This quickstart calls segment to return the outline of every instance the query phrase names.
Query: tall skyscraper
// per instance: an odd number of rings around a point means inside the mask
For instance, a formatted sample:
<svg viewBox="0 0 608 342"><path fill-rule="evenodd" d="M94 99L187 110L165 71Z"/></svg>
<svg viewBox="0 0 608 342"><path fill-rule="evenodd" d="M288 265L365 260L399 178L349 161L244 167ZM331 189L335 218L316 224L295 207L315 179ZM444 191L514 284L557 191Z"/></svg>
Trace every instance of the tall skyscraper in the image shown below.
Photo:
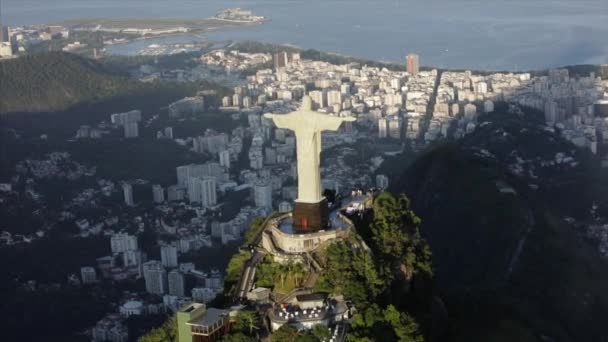
<svg viewBox="0 0 608 342"><path fill-rule="evenodd" d="M140 110L133 110L128 112L111 114L111 121L113 125L123 126L124 132L124 136L127 138L133 138L138 137L139 133L138 126L138 122L141 121L142 116Z"/></svg>
<svg viewBox="0 0 608 342"><path fill-rule="evenodd" d="M326 94L325 90L320 91L318 90L314 90L316 91L311 91L309 94L312 101L313 109L317 109L322 108L326 106Z"/></svg>
<svg viewBox="0 0 608 342"><path fill-rule="evenodd" d="M408 54L406 57L406 70L409 74L414 75L416 75L419 71L419 56L416 54Z"/></svg>
<svg viewBox="0 0 608 342"><path fill-rule="evenodd" d="M0 43L6 42L10 43L10 37L9 30L10 30L8 26L2 25L0 23Z"/></svg>
<svg viewBox="0 0 608 342"><path fill-rule="evenodd" d="M388 120L388 135L392 138L397 139L401 139L402 135L403 127L403 120L401 116L395 115Z"/></svg>
<svg viewBox="0 0 608 342"><path fill-rule="evenodd" d="M164 202L165 198L164 190L162 186L158 184L156 184L152 186L153 197L153 201L156 203L160 203Z"/></svg>
<svg viewBox="0 0 608 342"><path fill-rule="evenodd" d="M273 60L275 71L279 70L281 68L287 66L288 61L289 57L287 53L288 52L283 51L282 52L278 52L273 55Z"/></svg>
<svg viewBox="0 0 608 342"><path fill-rule="evenodd" d="M124 124L124 132L125 138L135 138L139 136L138 123L136 122L129 122Z"/></svg>
<svg viewBox="0 0 608 342"><path fill-rule="evenodd" d="M171 127L166 127L164 130L164 135L166 138L173 139L174 135L173 132L173 128Z"/></svg>
<svg viewBox="0 0 608 342"><path fill-rule="evenodd" d="M201 204L205 207L209 207L213 206L217 204L217 189L216 180L211 177L206 177L202 182L202 186L201 193L202 197L201 200Z"/></svg>
<svg viewBox="0 0 608 342"><path fill-rule="evenodd" d="M161 246L161 261L162 265L166 267L173 268L178 266L178 259L177 248L174 246L168 245L164 245L166 246Z"/></svg>
<svg viewBox="0 0 608 342"><path fill-rule="evenodd" d="M201 177L203 174L202 165L198 164L191 164L187 165L179 166L176 168L177 176L177 184L183 187L188 187L189 177Z"/></svg>
<svg viewBox="0 0 608 342"><path fill-rule="evenodd" d="M182 201L185 199L186 193L186 188L182 187L178 185L173 185L168 187L167 192L167 198L169 202L174 201Z"/></svg>
<svg viewBox="0 0 608 342"><path fill-rule="evenodd" d="M381 118L379 119L378 120L378 137L381 138L385 138L387 137L388 127L387 121L385 118Z"/></svg>
<svg viewBox="0 0 608 342"><path fill-rule="evenodd" d="M179 272L176 268L168 273L168 289L169 295L180 297L185 297L185 283L183 274Z"/></svg>
<svg viewBox="0 0 608 342"><path fill-rule="evenodd" d="M254 199L256 207L265 208L272 211L272 187L270 182L266 181L258 181L254 186Z"/></svg>
<svg viewBox="0 0 608 342"><path fill-rule="evenodd" d="M230 151L228 150L223 150L218 153L220 165L228 169L230 168L230 162L231 164L230 157Z"/></svg>
<svg viewBox="0 0 608 342"><path fill-rule="evenodd" d="M123 264L125 267L129 267L138 266L141 264L142 260L142 255L141 251L137 250L128 250L124 252L123 253Z"/></svg>
<svg viewBox="0 0 608 342"><path fill-rule="evenodd" d="M110 243L111 243L111 249L112 253L120 253L128 251L134 251L138 250L138 242L137 237L129 234L120 233L112 235Z"/></svg>
<svg viewBox="0 0 608 342"><path fill-rule="evenodd" d="M342 106L342 95L340 91L336 90L332 90L327 93L327 102L328 106L338 105Z"/></svg>
<svg viewBox="0 0 608 342"><path fill-rule="evenodd" d="M558 107L557 102L551 99L549 99L545 104L544 109L545 119L548 125L553 125L558 122Z"/></svg>
<svg viewBox="0 0 608 342"><path fill-rule="evenodd" d="M167 292L167 274L163 266L159 261L155 260L151 260L143 264L143 271L145 283L146 290L148 293L162 295Z"/></svg>
<svg viewBox="0 0 608 342"><path fill-rule="evenodd" d="M188 180L187 186L187 190L188 198L191 203L196 202L200 203L201 201L201 184L200 184L202 180L200 177L189 177Z"/></svg>
<svg viewBox="0 0 608 342"><path fill-rule="evenodd" d="M123 192L125 204L129 206L134 206L133 194L133 190L132 185L128 183L124 183L123 186Z"/></svg>
<svg viewBox="0 0 608 342"><path fill-rule="evenodd" d="M179 186L186 187L188 183L188 180L190 176L190 172L189 165L186 165L182 166L178 166L176 169L177 181L177 185Z"/></svg>
<svg viewBox="0 0 608 342"><path fill-rule="evenodd" d="M188 195L190 202L196 202L200 204L205 207L209 207L213 206L217 204L217 185L215 177L190 177L188 184Z"/></svg>

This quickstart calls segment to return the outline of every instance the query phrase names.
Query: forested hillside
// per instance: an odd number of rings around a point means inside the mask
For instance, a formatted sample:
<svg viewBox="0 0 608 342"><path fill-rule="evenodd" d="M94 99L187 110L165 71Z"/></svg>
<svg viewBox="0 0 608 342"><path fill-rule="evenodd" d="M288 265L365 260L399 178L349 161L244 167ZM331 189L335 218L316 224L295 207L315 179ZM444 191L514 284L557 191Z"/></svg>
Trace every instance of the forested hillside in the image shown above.
<svg viewBox="0 0 608 342"><path fill-rule="evenodd" d="M479 129L457 142L448 143L421 156L401 176L394 179L393 190L406 193L412 200L413 208L422 218L421 231L433 250L437 286L443 295L449 316L451 341L606 341L607 336L601 322L608 312L608 298L605 291L608 281L605 275L606 261L601 258L594 243L587 241L581 233L567 223L566 217L573 217L584 222L593 203L597 204L602 215L606 212L607 179L587 151L577 149L554 133L546 130L537 117L541 114L521 116L500 112L482 117Z"/></svg>
<svg viewBox="0 0 608 342"><path fill-rule="evenodd" d="M95 61L72 54L57 52L51 52L26 56L0 62L0 113L13 112L44 112L64 110L77 103L98 101L142 87L144 85L129 79L127 76L109 70Z"/></svg>

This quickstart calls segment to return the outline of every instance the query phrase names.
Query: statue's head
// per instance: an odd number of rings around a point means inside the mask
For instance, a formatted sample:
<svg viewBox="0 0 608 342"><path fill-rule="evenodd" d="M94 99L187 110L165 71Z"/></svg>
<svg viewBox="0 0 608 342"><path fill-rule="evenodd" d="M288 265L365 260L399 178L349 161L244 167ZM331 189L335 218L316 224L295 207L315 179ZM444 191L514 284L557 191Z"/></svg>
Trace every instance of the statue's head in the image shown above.
<svg viewBox="0 0 608 342"><path fill-rule="evenodd" d="M303 97L302 102L301 109L304 110L308 110L308 111L312 110L312 100L310 96L307 95Z"/></svg>

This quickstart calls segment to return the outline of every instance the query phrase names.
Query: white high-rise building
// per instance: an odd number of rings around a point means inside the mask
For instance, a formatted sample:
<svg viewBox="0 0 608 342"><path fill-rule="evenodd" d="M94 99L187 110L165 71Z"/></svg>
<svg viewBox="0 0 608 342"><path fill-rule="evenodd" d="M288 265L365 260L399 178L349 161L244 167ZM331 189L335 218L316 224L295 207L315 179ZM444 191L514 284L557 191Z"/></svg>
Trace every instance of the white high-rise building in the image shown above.
<svg viewBox="0 0 608 342"><path fill-rule="evenodd" d="M179 166L176 169L178 185L185 187L187 186L190 177L201 177L203 173L202 170L202 165L198 164L191 164L187 165Z"/></svg>
<svg viewBox="0 0 608 342"><path fill-rule="evenodd" d="M217 205L217 188L216 181L213 177L208 177L203 179L202 183L201 196L202 194L201 200L201 204L205 207L209 207Z"/></svg>
<svg viewBox="0 0 608 342"><path fill-rule="evenodd" d="M169 245L163 245L165 246L161 246L161 261L162 265L169 268L173 268L178 266L178 260L177 247Z"/></svg>
<svg viewBox="0 0 608 342"><path fill-rule="evenodd" d="M177 181L177 185L179 186L186 187L188 183L188 179L190 176L190 172L189 165L186 165L182 166L178 166L176 169Z"/></svg>
<svg viewBox="0 0 608 342"><path fill-rule="evenodd" d="M218 153L222 150L226 149L228 145L229 141L229 136L225 133L219 133L207 131L204 136L200 136L194 139L193 148L194 146L195 151L200 153L207 152L214 154Z"/></svg>
<svg viewBox="0 0 608 342"><path fill-rule="evenodd" d="M381 138L386 138L387 136L388 130L388 126L387 121L385 118L382 118L378 119L378 137Z"/></svg>
<svg viewBox="0 0 608 342"><path fill-rule="evenodd" d="M223 150L218 153L220 165L225 168L228 169L230 169L230 162L231 164L230 155L230 151L228 150Z"/></svg>
<svg viewBox="0 0 608 342"><path fill-rule="evenodd" d="M82 283L85 284L89 284L94 283L97 281L96 272L95 268L88 266L84 267L81 267L81 275Z"/></svg>
<svg viewBox="0 0 608 342"><path fill-rule="evenodd" d="M165 199L164 190L162 186L158 184L152 185L153 199L155 203L160 203L164 202Z"/></svg>
<svg viewBox="0 0 608 342"><path fill-rule="evenodd" d="M199 177L189 177L187 185L187 190L188 198L191 203L196 202L200 203L201 201L201 190L202 186L201 185L202 179Z"/></svg>
<svg viewBox="0 0 608 342"><path fill-rule="evenodd" d="M124 132L125 138L135 138L139 136L138 123L136 122L128 122L124 124Z"/></svg>
<svg viewBox="0 0 608 342"><path fill-rule="evenodd" d="M217 185L216 181L214 177L190 177L188 184L188 194L190 202L196 202L200 204L205 207L209 207L213 206L217 204Z"/></svg>
<svg viewBox="0 0 608 342"><path fill-rule="evenodd" d="M242 103L244 108L249 108L253 106L253 101L251 97L247 96L246 95L243 99Z"/></svg>
<svg viewBox="0 0 608 342"><path fill-rule="evenodd" d="M332 90L327 93L327 105L330 106L336 105L336 104L341 106L342 104L342 95L340 91L336 90Z"/></svg>
<svg viewBox="0 0 608 342"><path fill-rule="evenodd" d="M12 46L10 42L0 42L0 57L9 57L13 55L13 51Z"/></svg>
<svg viewBox="0 0 608 342"><path fill-rule="evenodd" d="M488 91L488 84L484 81L483 81L475 84L475 91L480 94L486 94Z"/></svg>
<svg viewBox="0 0 608 342"><path fill-rule="evenodd" d="M545 119L547 124L551 126L552 125L556 124L558 121L558 106L556 101L549 99L545 104L544 109Z"/></svg>
<svg viewBox="0 0 608 342"><path fill-rule="evenodd" d="M174 201L183 201L185 198L187 192L186 188L182 187L178 185L173 185L168 187L167 192L167 197L169 202Z"/></svg>
<svg viewBox="0 0 608 342"><path fill-rule="evenodd" d="M132 185L128 183L124 183L123 186L123 192L125 204L129 206L134 206L133 192Z"/></svg>
<svg viewBox="0 0 608 342"><path fill-rule="evenodd" d="M348 83L342 83L340 87L340 92L345 95L349 95L351 92L351 85Z"/></svg>
<svg viewBox="0 0 608 342"><path fill-rule="evenodd" d="M266 181L258 181L254 186L254 200L256 207L265 208L272 211L272 186L270 182Z"/></svg>
<svg viewBox="0 0 608 342"><path fill-rule="evenodd" d="M270 147L266 147L264 151L265 151L264 156L265 156L264 161L266 165L273 165L277 163L277 153L275 148Z"/></svg>
<svg viewBox="0 0 608 342"><path fill-rule="evenodd" d="M460 105L457 103L455 103L451 105L452 116L457 116L460 112Z"/></svg>
<svg viewBox="0 0 608 342"><path fill-rule="evenodd" d="M163 266L159 261L155 260L151 260L143 264L143 272L145 281L145 285L147 293L162 295L166 293L168 289L167 282L167 274Z"/></svg>
<svg viewBox="0 0 608 342"><path fill-rule="evenodd" d="M179 272L176 268L168 273L168 289L169 295L180 297L185 297L185 283L183 274Z"/></svg>
<svg viewBox="0 0 608 342"><path fill-rule="evenodd" d="M228 107L232 106L232 97L228 96L224 96L222 99L222 106L224 107Z"/></svg>
<svg viewBox="0 0 608 342"><path fill-rule="evenodd" d="M469 103L464 106L464 117L468 120L472 120L476 119L477 115L477 107L473 104Z"/></svg>
<svg viewBox="0 0 608 342"><path fill-rule="evenodd" d="M403 119L399 116L396 115L391 117L388 121L388 135L392 138L397 139L401 139L402 135L403 127Z"/></svg>
<svg viewBox="0 0 608 342"><path fill-rule="evenodd" d="M164 130L164 136L169 139L173 139L174 137L173 128L171 127L166 127Z"/></svg>
<svg viewBox="0 0 608 342"><path fill-rule="evenodd" d="M322 108L326 107L326 93L325 91L321 91L315 90L316 91L311 91L309 95L310 95L313 105L314 110L315 109Z"/></svg>
<svg viewBox="0 0 608 342"><path fill-rule="evenodd" d="M484 111L485 113L489 113L494 112L494 107L495 109L494 102L490 100L486 100L484 103Z"/></svg>
<svg viewBox="0 0 608 342"><path fill-rule="evenodd" d="M389 185L389 180L387 176L385 175L380 174L376 176L376 187L383 190L387 189Z"/></svg>
<svg viewBox="0 0 608 342"><path fill-rule="evenodd" d="M232 98L232 102L234 107L241 107L242 105L242 95L238 94L234 94Z"/></svg>
<svg viewBox="0 0 608 342"><path fill-rule="evenodd" d="M121 233L112 235L110 242L111 244L111 249L112 253L120 253L128 251L134 251L138 250L138 244L137 237L132 235Z"/></svg>
<svg viewBox="0 0 608 342"><path fill-rule="evenodd" d="M142 255L141 251L137 250L128 250L122 253L123 259L123 265L126 267L131 267L138 266L141 264L142 260Z"/></svg>
<svg viewBox="0 0 608 342"><path fill-rule="evenodd" d="M281 201L283 202L279 203L279 212L285 213L288 212L292 211L293 209L292 205L289 202L285 201Z"/></svg>
<svg viewBox="0 0 608 342"><path fill-rule="evenodd" d="M207 303L213 300L217 295L216 291L210 288L203 287L199 287L197 288L193 288L191 294L192 292L192 298L195 302L202 303Z"/></svg>

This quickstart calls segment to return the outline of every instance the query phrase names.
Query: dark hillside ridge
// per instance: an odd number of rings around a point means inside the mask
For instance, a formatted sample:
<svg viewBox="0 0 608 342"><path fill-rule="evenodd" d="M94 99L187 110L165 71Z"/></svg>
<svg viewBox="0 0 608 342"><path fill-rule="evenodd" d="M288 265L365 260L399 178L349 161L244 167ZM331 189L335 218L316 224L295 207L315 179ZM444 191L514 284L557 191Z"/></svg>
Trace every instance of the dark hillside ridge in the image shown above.
<svg viewBox="0 0 608 342"><path fill-rule="evenodd" d="M84 58L74 54L59 52L44 53L31 55L0 62L0 113L15 112L46 112L64 110L77 103L94 102L124 93L143 86L125 75L111 70L93 60Z"/></svg>

